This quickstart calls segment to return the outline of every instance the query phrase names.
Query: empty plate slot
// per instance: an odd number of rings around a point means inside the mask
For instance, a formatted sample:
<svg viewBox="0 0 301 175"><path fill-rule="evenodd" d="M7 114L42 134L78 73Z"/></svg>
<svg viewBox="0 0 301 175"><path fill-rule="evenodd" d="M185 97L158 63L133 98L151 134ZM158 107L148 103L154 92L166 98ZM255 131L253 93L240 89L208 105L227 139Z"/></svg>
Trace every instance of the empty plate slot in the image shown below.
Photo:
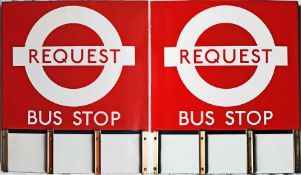
<svg viewBox="0 0 301 175"><path fill-rule="evenodd" d="M161 173L198 173L199 171L199 142L198 138L199 138L197 134L184 134L180 135L168 134L162 134L161 137Z"/></svg>
<svg viewBox="0 0 301 175"><path fill-rule="evenodd" d="M11 172L32 172L41 173L46 171L46 134L40 133L9 133L8 138L8 170Z"/></svg>

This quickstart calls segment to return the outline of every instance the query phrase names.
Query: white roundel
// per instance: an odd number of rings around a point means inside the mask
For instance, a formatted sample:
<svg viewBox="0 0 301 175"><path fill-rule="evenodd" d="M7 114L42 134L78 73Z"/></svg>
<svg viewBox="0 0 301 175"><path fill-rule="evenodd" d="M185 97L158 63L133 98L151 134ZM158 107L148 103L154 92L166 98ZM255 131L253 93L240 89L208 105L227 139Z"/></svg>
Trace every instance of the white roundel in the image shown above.
<svg viewBox="0 0 301 175"><path fill-rule="evenodd" d="M201 100L213 105L227 107L240 105L249 102L260 94L268 85L273 75L275 68L275 64L264 64L260 63L252 77L246 82L240 86L228 89L225 89L213 86L205 81L202 77L200 77L194 65L192 64L177 64L177 70L182 81L191 93ZM236 6L224 6L219 6L207 9L194 16L187 24L182 31L178 39L177 48L193 48L199 37L206 30L212 26L223 23L228 23L237 25L243 28L253 36L258 46L262 47L275 48L274 40L269 30L263 22L254 14L244 9L237 7Z"/></svg>
<svg viewBox="0 0 301 175"><path fill-rule="evenodd" d="M43 65L39 64L30 64L26 61L25 67L28 77L35 89L43 96L54 103L66 106L71 106L73 107L87 105L92 103L102 98L113 88L120 76L122 69L122 64L109 64L105 65L103 71L95 81L87 86L76 89L71 89L63 87L55 83L48 77L43 68ZM31 30L27 38L25 45L26 48L39 48L43 46L44 41L51 32L60 26L67 24L80 24L88 27L96 32L102 40L105 46L109 48L118 48L122 47L122 43L118 33L112 24L103 16L97 12L88 8L77 6L66 6L51 11L38 20Z"/></svg>

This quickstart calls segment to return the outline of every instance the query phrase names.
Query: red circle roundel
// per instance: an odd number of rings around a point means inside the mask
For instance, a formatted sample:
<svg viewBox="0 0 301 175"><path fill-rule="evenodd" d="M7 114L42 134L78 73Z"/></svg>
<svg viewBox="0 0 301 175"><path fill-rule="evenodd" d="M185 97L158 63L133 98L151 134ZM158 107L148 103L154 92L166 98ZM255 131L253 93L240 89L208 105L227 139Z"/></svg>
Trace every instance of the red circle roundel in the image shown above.
<svg viewBox="0 0 301 175"><path fill-rule="evenodd" d="M3 3L3 129L49 129L72 130L90 130L94 129L109 130L147 130L147 112L148 91L147 70L148 66L147 25L147 2L18 2ZM131 21L127 24L123 21Z"/></svg>
<svg viewBox="0 0 301 175"><path fill-rule="evenodd" d="M202 129L215 130L239 130L248 128L262 130L279 129L299 129L299 103L298 18L298 6L296 2L220 2L208 1L204 2L190 1L183 2L152 2L152 9L152 85L152 130L198 130ZM229 86L230 81L233 85Z"/></svg>

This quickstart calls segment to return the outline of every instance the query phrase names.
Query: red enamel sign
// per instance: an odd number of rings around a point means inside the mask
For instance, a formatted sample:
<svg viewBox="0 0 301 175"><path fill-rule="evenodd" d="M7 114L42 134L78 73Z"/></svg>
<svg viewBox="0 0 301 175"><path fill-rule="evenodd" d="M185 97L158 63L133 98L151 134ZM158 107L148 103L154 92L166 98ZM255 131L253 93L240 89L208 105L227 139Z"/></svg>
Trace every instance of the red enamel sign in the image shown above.
<svg viewBox="0 0 301 175"><path fill-rule="evenodd" d="M3 26L2 33L3 43L2 50L3 86L2 107L3 129L45 129L68 130L90 130L94 129L109 130L147 130L148 106L148 29L147 2L12 2L3 4L2 11Z"/></svg>
<svg viewBox="0 0 301 175"><path fill-rule="evenodd" d="M151 8L152 64L152 130L241 130L246 128L260 130L284 130L299 129L299 34L298 6L297 2L239 1L184 1L180 2L152 2Z"/></svg>

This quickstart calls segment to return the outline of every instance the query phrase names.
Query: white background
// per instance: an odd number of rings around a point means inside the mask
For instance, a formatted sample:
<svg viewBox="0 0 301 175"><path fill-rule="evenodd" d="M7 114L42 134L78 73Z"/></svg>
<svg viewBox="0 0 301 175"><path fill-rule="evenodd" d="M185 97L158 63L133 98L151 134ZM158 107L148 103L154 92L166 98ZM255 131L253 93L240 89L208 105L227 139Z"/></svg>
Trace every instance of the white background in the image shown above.
<svg viewBox="0 0 301 175"><path fill-rule="evenodd" d="M139 144L139 134L102 134L102 173L107 174L138 174L140 165ZM55 173L92 173L92 134L56 134L54 140L54 169ZM208 173L246 173L246 137L242 134L226 134L220 135L212 134L208 136ZM255 138L256 140L256 173L293 173L293 139L292 134L257 134ZM198 135L161 135L161 167L162 173L198 173ZM41 173L45 172L45 135L41 133L35 133L33 134L9 134L9 170L13 172L36 172Z"/></svg>

